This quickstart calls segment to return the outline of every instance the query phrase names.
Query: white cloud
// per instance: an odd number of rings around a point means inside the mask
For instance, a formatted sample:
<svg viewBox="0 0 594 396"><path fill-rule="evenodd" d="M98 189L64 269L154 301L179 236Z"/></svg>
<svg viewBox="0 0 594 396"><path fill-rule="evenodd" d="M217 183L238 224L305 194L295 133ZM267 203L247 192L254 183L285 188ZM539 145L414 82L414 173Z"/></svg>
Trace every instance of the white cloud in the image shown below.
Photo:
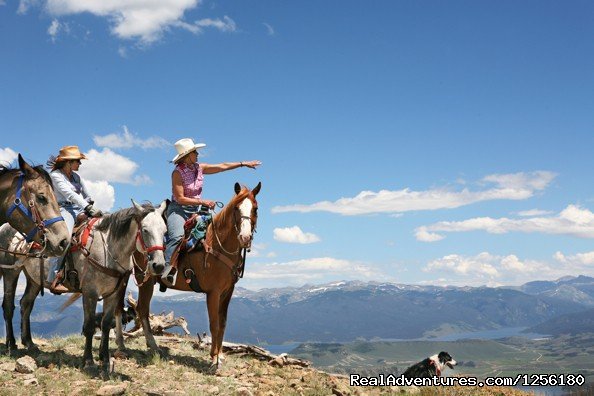
<svg viewBox="0 0 594 396"><path fill-rule="evenodd" d="M128 158L114 152L108 148L104 148L101 152L94 149L89 150L86 154L87 159L82 164L78 173L86 180L93 181L101 181L125 183L137 185L142 184L147 184L151 182L150 178L145 175L136 175L134 174L138 168L138 164Z"/></svg>
<svg viewBox="0 0 594 396"><path fill-rule="evenodd" d="M48 28L47 32L50 36L53 43L54 42L55 44L56 39L61 27L60 22L56 19L54 19Z"/></svg>
<svg viewBox="0 0 594 396"><path fill-rule="evenodd" d="M9 165L16 159L17 159L18 155L15 151L8 147L4 148L0 148L0 164L3 165Z"/></svg>
<svg viewBox="0 0 594 396"><path fill-rule="evenodd" d="M328 257L305 259L281 263L260 263L250 264L249 271L245 272L244 286L250 288L290 286L301 286L306 283L324 283L339 280L361 280L386 279L386 276L370 266L362 263Z"/></svg>
<svg viewBox="0 0 594 396"><path fill-rule="evenodd" d="M555 280L568 275L576 276L581 275L594 276L594 251L567 256L560 252L554 253L553 260L543 261L518 258L515 254L505 255L495 255L487 252L483 252L475 256L466 256L453 254L431 261L423 268L423 272L439 274L439 279L421 282L424 284L470 286L488 285L486 286L517 285L536 280Z"/></svg>
<svg viewBox="0 0 594 396"><path fill-rule="evenodd" d="M335 201L323 201L308 205L302 204L272 207L272 213L325 211L345 215L359 215L375 213L398 213L410 211L449 209L489 200L523 200L531 197L538 191L545 189L555 177L554 173L546 171L537 171L528 173L523 172L514 174L490 175L482 179L482 183L494 184L493 187L477 191L472 191L466 188L459 191L454 191L447 189L434 189L423 191L413 191L406 189L393 191L387 190L382 190L378 192L368 191L363 191L353 198L342 198Z"/></svg>
<svg viewBox="0 0 594 396"><path fill-rule="evenodd" d="M6 4L5 0L0 0L0 6L2 6L6 5Z"/></svg>
<svg viewBox="0 0 594 396"><path fill-rule="evenodd" d="M274 36L275 35L275 31L273 27L269 24L268 23L264 23L262 24L266 27L268 35L270 36Z"/></svg>
<svg viewBox="0 0 594 396"><path fill-rule="evenodd" d="M128 56L127 49L125 47L121 46L118 49L118 54L123 58L127 58Z"/></svg>
<svg viewBox="0 0 594 396"><path fill-rule="evenodd" d="M554 267L547 263L534 260L521 260L515 255L498 256L487 252L483 252L475 256L466 256L455 254L448 255L431 261L423 268L423 272L430 273L437 273L445 277L435 284L463 285L476 286L480 285L499 286L504 284L511 285L521 284L534 279L537 274L539 279L555 279L568 273L561 270L554 270Z"/></svg>
<svg viewBox="0 0 594 396"><path fill-rule="evenodd" d="M120 134L114 133L102 136L97 135L93 136L93 140L96 145L100 147L105 147L115 149L127 149L135 147L139 147L143 149L158 148L167 147L171 145L168 141L160 137L152 137L145 139L140 138L139 136L130 132L127 126L123 126L123 133Z"/></svg>
<svg viewBox="0 0 594 396"><path fill-rule="evenodd" d="M236 22L226 15L222 18L203 18L192 23L184 22L184 13L196 9L202 0L57 0L20 0L17 12L24 15L33 7L42 7L51 17L61 17L85 13L104 18L108 21L112 34L121 39L132 40L138 40L141 44L148 45L158 40L167 32L175 28L182 28L190 31L195 34L199 34L206 28L210 28L225 32L233 32L237 30ZM58 25L54 25L53 32L58 33Z"/></svg>
<svg viewBox="0 0 594 396"><path fill-rule="evenodd" d="M85 185L87 188L91 197L92 197L95 202L94 205L103 211L111 211L114 205L115 201L115 192L114 187L105 181L93 181L85 180Z"/></svg>
<svg viewBox="0 0 594 396"><path fill-rule="evenodd" d="M521 211L517 213L520 216L525 217L529 217L545 215L551 214L554 212L544 210L534 209L530 209L532 210Z"/></svg>
<svg viewBox="0 0 594 396"><path fill-rule="evenodd" d="M316 235L312 233L304 233L297 225L292 227L282 228L275 228L273 231L275 240L282 242L290 243L307 244L315 243L320 241L320 238Z"/></svg>
<svg viewBox="0 0 594 396"><path fill-rule="evenodd" d="M271 258L276 257L276 253L271 251L269 252L266 251L268 246L265 244L261 244L253 243L250 252L248 252L248 257L250 258L263 257Z"/></svg>
<svg viewBox="0 0 594 396"><path fill-rule="evenodd" d="M483 217L451 222L443 221L431 225L418 227L414 232L418 241L433 242L445 238L439 233L452 232L485 231L489 233L500 234L511 232L538 233L568 235L584 238L594 238L594 213L587 209L574 205L569 205L556 216L524 218L518 219ZM428 234L433 238L427 238Z"/></svg>

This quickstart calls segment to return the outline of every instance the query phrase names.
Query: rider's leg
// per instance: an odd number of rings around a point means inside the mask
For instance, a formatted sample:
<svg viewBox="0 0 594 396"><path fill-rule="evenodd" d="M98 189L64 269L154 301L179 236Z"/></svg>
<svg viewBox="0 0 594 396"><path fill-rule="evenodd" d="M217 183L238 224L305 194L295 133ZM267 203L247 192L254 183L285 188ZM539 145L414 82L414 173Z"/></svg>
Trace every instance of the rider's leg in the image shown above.
<svg viewBox="0 0 594 396"><path fill-rule="evenodd" d="M175 250L183 238L184 232L184 224L188 217L180 205L173 201L168 207L167 216L167 240L165 248L165 267L162 273L162 277L166 278L171 271L171 259Z"/></svg>
<svg viewBox="0 0 594 396"><path fill-rule="evenodd" d="M76 212L72 206L68 205L69 206L61 206L60 209L61 216L63 217L66 225L68 229L68 235L71 235L73 230L76 216ZM54 280L58 270L59 265L63 259L64 255L56 257L50 257L49 262L50 266L47 277L47 281L52 284ZM68 249L65 250L68 251Z"/></svg>

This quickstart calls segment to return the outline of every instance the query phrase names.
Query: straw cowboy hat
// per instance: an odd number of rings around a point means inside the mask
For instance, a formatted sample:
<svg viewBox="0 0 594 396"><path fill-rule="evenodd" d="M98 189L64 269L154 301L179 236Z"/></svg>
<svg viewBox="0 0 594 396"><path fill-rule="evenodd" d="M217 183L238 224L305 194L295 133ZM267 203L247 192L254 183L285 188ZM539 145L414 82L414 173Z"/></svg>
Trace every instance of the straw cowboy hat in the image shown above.
<svg viewBox="0 0 594 396"><path fill-rule="evenodd" d="M200 143L195 144L192 139L188 138L183 138L185 139L181 139L174 143L175 148L178 154L170 161L174 163L186 155L200 148L206 147L206 144Z"/></svg>

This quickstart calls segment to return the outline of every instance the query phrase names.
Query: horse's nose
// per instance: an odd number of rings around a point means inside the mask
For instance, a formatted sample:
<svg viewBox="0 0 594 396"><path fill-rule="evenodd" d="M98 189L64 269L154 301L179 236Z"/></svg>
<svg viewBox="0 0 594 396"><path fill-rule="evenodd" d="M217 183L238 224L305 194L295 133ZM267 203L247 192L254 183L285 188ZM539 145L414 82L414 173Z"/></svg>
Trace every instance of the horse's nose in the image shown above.
<svg viewBox="0 0 594 396"><path fill-rule="evenodd" d="M66 238L65 238L60 241L59 246L62 250L65 250L67 247L69 243L68 239Z"/></svg>
<svg viewBox="0 0 594 396"><path fill-rule="evenodd" d="M239 237L240 243L244 246L246 245L250 242L251 238L250 236L240 235Z"/></svg>

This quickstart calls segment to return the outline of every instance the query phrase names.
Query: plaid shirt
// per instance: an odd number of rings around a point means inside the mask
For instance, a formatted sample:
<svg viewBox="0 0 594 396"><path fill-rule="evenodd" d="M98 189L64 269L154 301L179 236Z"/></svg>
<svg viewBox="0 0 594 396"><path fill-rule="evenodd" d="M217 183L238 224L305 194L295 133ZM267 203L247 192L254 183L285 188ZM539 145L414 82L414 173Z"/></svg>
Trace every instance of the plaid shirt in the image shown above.
<svg viewBox="0 0 594 396"><path fill-rule="evenodd" d="M174 171L177 171L181 175L183 188L184 192L184 196L188 198L196 198L200 199L202 190L203 182L203 174L198 164L191 165L189 166L183 163L177 165ZM172 200L176 201L175 199L172 194Z"/></svg>

